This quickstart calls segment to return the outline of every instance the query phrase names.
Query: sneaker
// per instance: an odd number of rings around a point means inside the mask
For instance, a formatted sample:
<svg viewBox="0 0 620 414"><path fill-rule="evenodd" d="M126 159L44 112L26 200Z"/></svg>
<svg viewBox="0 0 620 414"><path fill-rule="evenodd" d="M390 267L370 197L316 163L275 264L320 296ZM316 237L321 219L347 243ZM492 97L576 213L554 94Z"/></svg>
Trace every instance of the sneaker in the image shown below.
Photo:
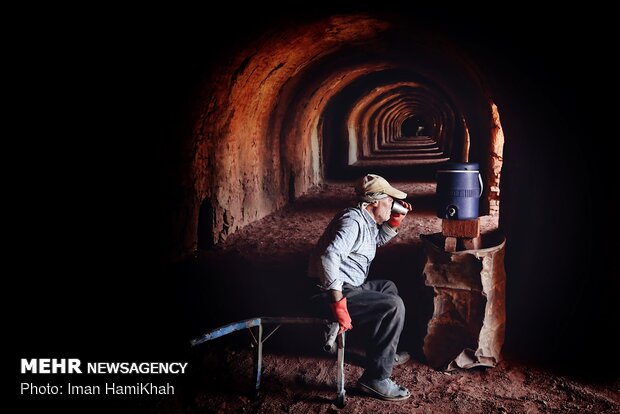
<svg viewBox="0 0 620 414"><path fill-rule="evenodd" d="M398 401L407 399L412 395L408 389L397 384L389 378L381 380L376 379L374 380L368 380L361 377L358 381L358 387L364 391L380 399L388 401Z"/></svg>
<svg viewBox="0 0 620 414"><path fill-rule="evenodd" d="M399 352L395 355L394 362L394 366L396 366L401 365L405 363L410 359L410 355L408 352L402 351L403 352Z"/></svg>

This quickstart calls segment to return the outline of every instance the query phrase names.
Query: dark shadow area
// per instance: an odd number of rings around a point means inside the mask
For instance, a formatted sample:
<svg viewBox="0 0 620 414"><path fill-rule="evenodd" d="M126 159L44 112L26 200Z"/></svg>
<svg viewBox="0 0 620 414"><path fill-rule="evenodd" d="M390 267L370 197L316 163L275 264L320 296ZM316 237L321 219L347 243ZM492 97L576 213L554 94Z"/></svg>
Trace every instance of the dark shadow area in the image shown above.
<svg viewBox="0 0 620 414"><path fill-rule="evenodd" d="M200 208L198 222L197 244L199 249L206 250L210 249L214 247L213 232L213 208L209 199L205 198L202 203Z"/></svg>
<svg viewBox="0 0 620 414"><path fill-rule="evenodd" d="M428 126L430 124L427 120L417 117L413 116L405 120L402 125L401 132L402 136L407 137L411 137L415 136L426 135L431 131Z"/></svg>

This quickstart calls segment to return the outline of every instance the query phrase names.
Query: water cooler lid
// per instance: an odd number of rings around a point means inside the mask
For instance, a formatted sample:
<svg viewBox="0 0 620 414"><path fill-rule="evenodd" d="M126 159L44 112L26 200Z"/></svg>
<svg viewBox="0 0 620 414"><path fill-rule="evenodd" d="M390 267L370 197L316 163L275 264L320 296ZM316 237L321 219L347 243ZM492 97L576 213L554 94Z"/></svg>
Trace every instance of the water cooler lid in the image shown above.
<svg viewBox="0 0 620 414"><path fill-rule="evenodd" d="M439 171L464 171L462 170L469 171L479 171L479 164L477 163L467 163L449 162L439 168Z"/></svg>

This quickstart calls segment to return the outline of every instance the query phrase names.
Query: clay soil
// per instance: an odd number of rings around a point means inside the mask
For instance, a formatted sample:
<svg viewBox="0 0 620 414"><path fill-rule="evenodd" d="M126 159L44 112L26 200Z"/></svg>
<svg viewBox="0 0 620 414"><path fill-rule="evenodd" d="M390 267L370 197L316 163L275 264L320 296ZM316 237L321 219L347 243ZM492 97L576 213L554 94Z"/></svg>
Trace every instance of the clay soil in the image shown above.
<svg viewBox="0 0 620 414"><path fill-rule="evenodd" d="M407 308L407 321L400 345L413 355L410 361L394 369L393 379L412 390L412 398L402 402L386 402L375 399L357 390L355 384L362 372L363 354L354 330L348 338L346 364L347 406L339 411L333 403L335 395L335 357L321 352L319 331L298 326L280 328L265 344L262 392L258 399L249 398L252 385L252 352L247 331L238 332L194 348L188 353L193 372L178 384L176 394L148 407L149 412L179 413L534 413L620 413L620 380L599 381L555 373L548 369L506 355L497 367L445 372L431 368L425 363L421 348L426 324L432 313L432 292L423 285L422 267L424 260L419 234L441 232L441 223L433 211L434 184L394 182L395 186L407 191L414 208L413 214L404 221L399 237L379 250L371 271L371 277L389 278L397 283ZM303 302L304 270L307 254L335 213L349 204L354 194L347 183L331 183L234 234L218 249L198 254L187 281L187 303L194 302L185 310L196 316L189 328L194 336L226 323L254 316L279 314ZM482 217L483 233L497 229L497 217Z"/></svg>

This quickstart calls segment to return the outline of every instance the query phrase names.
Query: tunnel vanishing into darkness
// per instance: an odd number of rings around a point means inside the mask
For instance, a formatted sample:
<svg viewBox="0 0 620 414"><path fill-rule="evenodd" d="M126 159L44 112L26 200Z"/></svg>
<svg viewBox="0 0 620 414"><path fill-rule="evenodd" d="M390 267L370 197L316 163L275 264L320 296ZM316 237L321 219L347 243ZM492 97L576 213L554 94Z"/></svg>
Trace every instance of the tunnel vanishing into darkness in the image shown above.
<svg viewBox="0 0 620 414"><path fill-rule="evenodd" d="M272 17L277 23L258 28L249 36L224 44L220 54L201 69L202 83L189 94L194 105L183 120L192 126L191 131L175 131L170 159L174 158L167 198L164 255L172 262L187 258L198 249L210 249L224 242L232 233L277 210L328 180L350 179L364 172L385 172L388 179L412 181L428 179L428 173L448 160L480 163L485 190L481 200L481 214L499 214L500 229L506 234L507 308L507 345L532 358L571 358L572 349L558 346L563 341L587 351L614 348L608 334L608 314L614 314L609 287L617 285L608 275L594 272L590 266L601 258L594 241L604 231L594 223L589 182L594 176L595 157L569 122L576 114L588 113L579 97L557 73L567 72L566 61L551 65L545 41L536 46L522 40L511 45L502 43L512 39L482 18L444 30L430 30L431 24L417 24L416 17L365 14L341 15L284 21L283 17ZM462 27L479 27L481 31L464 40ZM572 161L579 160L584 168L573 169ZM584 83L570 86L583 92ZM191 55L199 54L200 47L193 47ZM499 211L500 179L502 207Z"/></svg>
<svg viewBox="0 0 620 414"><path fill-rule="evenodd" d="M478 162L487 185L481 206L481 214L497 213L503 138L498 110L478 68L446 40L436 35L402 27L398 22L362 15L332 17L264 35L235 55L229 64L220 66L204 86L198 120L189 146L195 153L183 174L187 183L184 205L176 219L184 231L180 235L181 255L197 248L197 234L201 233L200 248L220 243L238 229L272 212L328 179L348 178L385 166L413 167L425 164L437 164L448 160ZM212 240L204 238L210 231Z"/></svg>

